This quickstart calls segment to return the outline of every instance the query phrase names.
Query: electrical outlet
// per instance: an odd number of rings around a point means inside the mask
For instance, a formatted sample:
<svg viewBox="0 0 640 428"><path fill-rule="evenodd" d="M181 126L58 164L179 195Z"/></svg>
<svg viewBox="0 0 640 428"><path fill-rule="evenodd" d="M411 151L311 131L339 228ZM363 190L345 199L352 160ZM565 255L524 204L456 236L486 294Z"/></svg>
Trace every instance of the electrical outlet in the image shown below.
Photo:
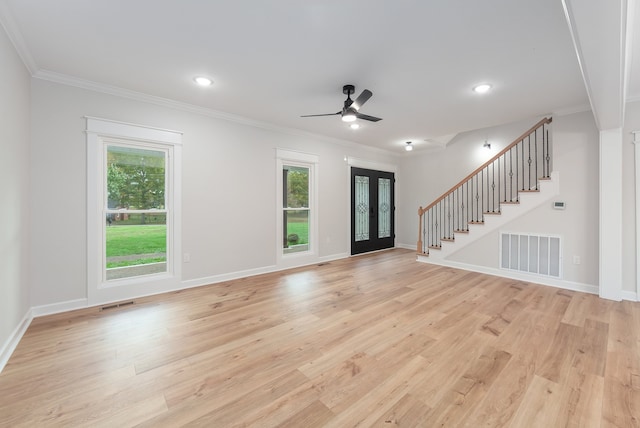
<svg viewBox="0 0 640 428"><path fill-rule="evenodd" d="M185 263L189 263L190 261L190 253L184 253L183 256L183 262Z"/></svg>
<svg viewBox="0 0 640 428"><path fill-rule="evenodd" d="M580 256L574 255L573 258L573 264L575 265L579 265L581 264L581 260Z"/></svg>

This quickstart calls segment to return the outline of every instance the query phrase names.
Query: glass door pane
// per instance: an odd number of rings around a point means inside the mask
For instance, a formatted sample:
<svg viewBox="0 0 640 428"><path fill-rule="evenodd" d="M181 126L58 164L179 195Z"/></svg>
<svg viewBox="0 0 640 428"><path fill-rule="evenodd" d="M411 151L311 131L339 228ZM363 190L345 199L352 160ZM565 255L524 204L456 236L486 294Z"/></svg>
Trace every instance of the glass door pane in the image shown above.
<svg viewBox="0 0 640 428"><path fill-rule="evenodd" d="M370 228L369 225L369 213L370 209L369 196L369 177L356 175L355 178L355 241L361 241L368 240Z"/></svg>
<svg viewBox="0 0 640 428"><path fill-rule="evenodd" d="M378 178L378 238L386 238L391 236L391 180L387 178Z"/></svg>

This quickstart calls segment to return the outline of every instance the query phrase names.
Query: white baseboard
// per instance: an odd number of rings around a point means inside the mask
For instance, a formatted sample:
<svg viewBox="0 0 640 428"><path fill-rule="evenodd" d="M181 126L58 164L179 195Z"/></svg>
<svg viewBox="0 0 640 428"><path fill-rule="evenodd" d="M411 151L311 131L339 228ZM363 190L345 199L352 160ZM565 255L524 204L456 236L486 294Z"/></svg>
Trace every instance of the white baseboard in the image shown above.
<svg viewBox="0 0 640 428"><path fill-rule="evenodd" d="M293 268L289 266L283 267L278 267L273 265L264 267L200 278L190 280L182 281L180 287L170 290L163 291L162 293L177 291L231 280L249 277ZM87 298L73 300L32 307L30 313L31 319L38 317L56 314L89 307ZM349 257L349 253L340 253L332 255L321 257L311 263L303 264L293 267L299 267L332 261ZM147 296L131 296L132 299Z"/></svg>
<svg viewBox="0 0 640 428"><path fill-rule="evenodd" d="M400 248L405 249L416 251L417 249L417 245L415 244L410 244L396 243L395 246L396 248Z"/></svg>
<svg viewBox="0 0 640 428"><path fill-rule="evenodd" d="M211 276L198 278L189 280L183 280L181 283L184 289L192 288L226 281L268 273L275 271L275 265L271 266L268 266L246 270L227 273Z"/></svg>
<svg viewBox="0 0 640 428"><path fill-rule="evenodd" d="M637 293L632 291L627 291L623 290L621 293L621 296L623 300L633 301L635 302L640 301L639 297Z"/></svg>
<svg viewBox="0 0 640 428"><path fill-rule="evenodd" d="M315 261L308 263L303 263L299 265L278 267L277 265L273 265L247 270L228 273L206 277L183 281L181 282L185 289L223 282L243 278L295 268L313 265L315 264L324 263L349 257L349 253L339 253L334 255L319 257Z"/></svg>
<svg viewBox="0 0 640 428"><path fill-rule="evenodd" d="M32 307L31 311L34 318L49 315L80 309L87 308L88 306L88 299L84 298L85 299L79 299L51 304Z"/></svg>
<svg viewBox="0 0 640 428"><path fill-rule="evenodd" d="M350 257L350 253L339 253L332 255L328 256L320 257L318 263L325 263L336 260L344 259Z"/></svg>
<svg viewBox="0 0 640 428"><path fill-rule="evenodd" d="M19 324L12 333L6 342L0 350L0 373L1 373L8 361L30 324L33 319L31 308L27 312Z"/></svg>
<svg viewBox="0 0 640 428"><path fill-rule="evenodd" d="M582 292L599 295L599 291L598 287L594 285L561 280L523 273L487 267L468 264L446 260L438 259L431 259L427 256L423 256L417 255L417 261L427 263L444 266L502 277L512 279L569 290Z"/></svg>

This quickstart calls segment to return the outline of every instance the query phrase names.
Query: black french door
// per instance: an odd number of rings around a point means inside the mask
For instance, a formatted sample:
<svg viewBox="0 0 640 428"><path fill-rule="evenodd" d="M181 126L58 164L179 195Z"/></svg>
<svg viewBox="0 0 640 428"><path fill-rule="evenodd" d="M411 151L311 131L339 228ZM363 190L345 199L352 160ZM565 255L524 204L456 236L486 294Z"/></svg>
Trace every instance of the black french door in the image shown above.
<svg viewBox="0 0 640 428"><path fill-rule="evenodd" d="M351 172L351 254L357 254L394 247L394 216L395 212L394 195L394 185L395 181L393 173L352 167Z"/></svg>

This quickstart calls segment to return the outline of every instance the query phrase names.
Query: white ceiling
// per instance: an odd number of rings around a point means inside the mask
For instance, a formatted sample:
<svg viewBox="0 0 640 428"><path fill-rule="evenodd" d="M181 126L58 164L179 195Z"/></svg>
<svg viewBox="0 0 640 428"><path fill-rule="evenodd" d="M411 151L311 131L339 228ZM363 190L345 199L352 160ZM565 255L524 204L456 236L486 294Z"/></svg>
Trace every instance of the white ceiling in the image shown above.
<svg viewBox="0 0 640 428"><path fill-rule="evenodd" d="M417 150L439 144L452 134L557 112L585 109L594 101L588 94L561 0L393 0L319 0L315 1L283 0L205 0L0 0L0 19L34 76L65 76L152 95L285 128L290 128L399 152L405 141L412 140ZM379 123L362 122L362 128L353 132L338 117L300 118L302 114L331 113L341 109L343 101L342 84L355 84L357 96L366 87L374 94L360 112L384 118ZM629 96L640 96L640 73L630 73ZM195 75L210 76L216 83L205 90L192 84ZM470 89L479 82L490 82L494 89L482 97Z"/></svg>

